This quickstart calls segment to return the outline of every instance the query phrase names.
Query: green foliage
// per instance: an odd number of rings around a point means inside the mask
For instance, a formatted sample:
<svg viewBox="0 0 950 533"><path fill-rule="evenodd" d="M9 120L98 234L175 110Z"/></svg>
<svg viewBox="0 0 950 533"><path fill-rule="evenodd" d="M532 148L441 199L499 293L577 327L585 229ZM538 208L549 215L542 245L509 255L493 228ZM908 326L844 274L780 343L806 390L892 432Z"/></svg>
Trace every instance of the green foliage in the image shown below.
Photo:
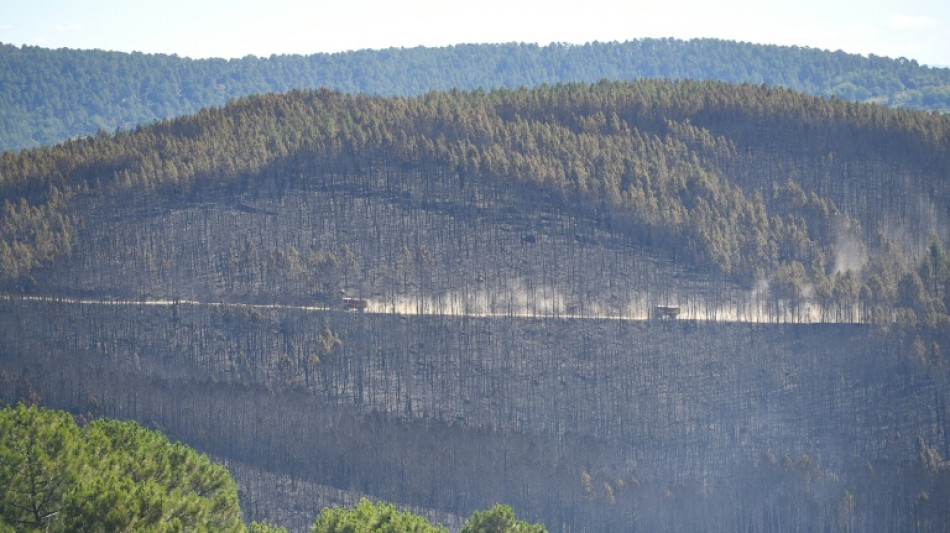
<svg viewBox="0 0 950 533"><path fill-rule="evenodd" d="M897 283L895 299L896 323L905 329L924 327L938 333L946 330L946 325L950 320L948 313L950 305L950 259L944 251L940 240L934 235L917 269L903 273Z"/></svg>
<svg viewBox="0 0 950 533"><path fill-rule="evenodd" d="M0 45L0 150L17 150L118 128L125 129L227 103L231 99L253 94L323 87L349 92L382 95L418 95L433 90L517 87L644 78L705 79L786 87L816 95L923 109L950 109L950 70L927 68L912 60L850 54L808 48L759 45L711 39L642 39L633 41L574 45L491 44L349 52L345 53L196 60L169 55L70 50Z"/></svg>
<svg viewBox="0 0 950 533"><path fill-rule="evenodd" d="M374 503L364 498L353 509L339 507L323 509L311 529L311 533L430 533L443 532L447 531L442 525L434 526L423 517L407 512L398 512L392 504ZM459 533L546 533L546 529L540 525L532 524L516 518L512 509L506 505L498 504L489 509L475 512L462 527Z"/></svg>
<svg viewBox="0 0 950 533"><path fill-rule="evenodd" d="M0 523L20 529L54 531L243 531L235 484L227 470L179 443L172 443L161 434L142 428L133 422L95 421L81 428L65 413L21 406L0 410L0 486L5 487L0 503Z"/></svg>
<svg viewBox="0 0 950 533"><path fill-rule="evenodd" d="M477 511L466 521L459 533L546 533L546 529L542 525L530 523L516 518L512 508L506 505L498 504L488 510Z"/></svg>
<svg viewBox="0 0 950 533"><path fill-rule="evenodd" d="M325 508L317 518L311 529L311 533L426 533L447 532L443 526L434 526L423 517L407 512L397 511L393 505L382 503L374 503L364 498L354 508L348 509L340 507L332 508Z"/></svg>
<svg viewBox="0 0 950 533"><path fill-rule="evenodd" d="M226 468L215 464L185 445L171 442L160 433L144 429L134 422L96 420L80 428L67 413L20 405L0 410L0 532L13 531L146 531L157 532L190 531L243 532L236 486ZM393 505L362 500L353 508L324 508L310 530L314 533L440 533L448 530L410 512L398 511ZM510 507L497 505L491 509L474 513L462 529L462 533L543 533L545 528L516 519ZM286 533L287 529L256 521L247 528L252 533Z"/></svg>
<svg viewBox="0 0 950 533"><path fill-rule="evenodd" d="M81 480L87 452L82 442L79 429L68 414L25 407L21 404L16 409L6 408L0 412L0 497L0 523L23 530L48 530L62 523L64 504Z"/></svg>
<svg viewBox="0 0 950 533"><path fill-rule="evenodd" d="M54 186L37 205L33 205L21 196L15 204L6 198L0 206L0 282L14 280L27 275L35 268L47 265L56 258L70 253L73 228L71 220L64 212L66 200Z"/></svg>
<svg viewBox="0 0 950 533"><path fill-rule="evenodd" d="M950 285L950 258L943 249L941 241L937 237L933 236L926 254L918 268L918 273L929 294L938 305L944 306L943 311L947 310L946 305L948 294L947 290Z"/></svg>
<svg viewBox="0 0 950 533"><path fill-rule="evenodd" d="M908 272L902 276L899 282L897 290L897 306L909 309L919 314L928 312L929 304L926 289L919 275L915 272Z"/></svg>
<svg viewBox="0 0 950 533"><path fill-rule="evenodd" d="M249 533L287 533L287 529L282 527L277 526L264 522L252 522L248 528Z"/></svg>

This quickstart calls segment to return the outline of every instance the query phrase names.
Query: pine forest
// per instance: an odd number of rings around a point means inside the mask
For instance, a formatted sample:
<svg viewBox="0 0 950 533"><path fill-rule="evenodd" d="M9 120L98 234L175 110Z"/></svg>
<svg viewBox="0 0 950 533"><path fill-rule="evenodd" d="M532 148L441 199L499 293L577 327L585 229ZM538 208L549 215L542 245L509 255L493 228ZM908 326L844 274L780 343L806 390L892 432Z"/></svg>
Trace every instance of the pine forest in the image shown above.
<svg viewBox="0 0 950 533"><path fill-rule="evenodd" d="M45 415L66 456L57 460L72 484L56 494L62 517L15 519L63 531L106 498L142 509L141 523L188 505L210 530L350 531L354 523L392 523L412 531L946 531L950 521L950 132L947 113L823 95L758 79L722 81L670 77L535 83L436 86L370 91L304 87L244 96L53 143L0 154L0 401L8 404L0 423L18 431ZM120 493L138 453L161 460L167 445L195 470L181 473L147 462L164 476L139 491L177 490L174 503L158 508L145 492ZM105 456L120 436L139 443L130 457ZM10 521L12 496L4 496L0 531L30 530ZM0 482L20 465L0 446ZM105 463L120 477L98 479L89 470ZM688 42L724 50L734 43ZM216 492L196 487L212 479Z"/></svg>

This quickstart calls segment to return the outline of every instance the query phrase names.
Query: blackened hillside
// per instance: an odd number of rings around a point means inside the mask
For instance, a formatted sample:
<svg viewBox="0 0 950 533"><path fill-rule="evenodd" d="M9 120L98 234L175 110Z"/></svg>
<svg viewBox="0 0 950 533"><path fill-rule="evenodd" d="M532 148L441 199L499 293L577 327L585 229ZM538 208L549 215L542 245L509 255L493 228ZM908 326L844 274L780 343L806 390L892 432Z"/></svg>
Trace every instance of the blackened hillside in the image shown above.
<svg viewBox="0 0 950 533"><path fill-rule="evenodd" d="M522 515L544 522L551 531L662 531L899 529L909 521L946 524L948 387L946 368L927 350L917 354L913 338L886 336L858 325L770 325L681 322L389 315L202 305L140 306L4 301L0 317L4 397L36 395L47 404L110 417L135 418L216 456L255 467L238 477L253 515L304 530L307 502L327 502L327 486L462 516L495 501L509 502ZM284 498L261 502L261 480L283 480Z"/></svg>
<svg viewBox="0 0 950 533"><path fill-rule="evenodd" d="M945 252L950 158L947 117L815 98L762 86L646 81L382 98L323 91L251 98L150 127L0 157L0 280L0 393L5 401L26 398L78 412L140 420L217 457L244 465L238 480L252 516L306 530L306 508L364 493L452 519L501 501L555 531L811 530L944 529L948 486L947 304L950 263ZM647 319L658 304L681 307L681 319ZM365 313L340 310L341 295L368 299Z"/></svg>

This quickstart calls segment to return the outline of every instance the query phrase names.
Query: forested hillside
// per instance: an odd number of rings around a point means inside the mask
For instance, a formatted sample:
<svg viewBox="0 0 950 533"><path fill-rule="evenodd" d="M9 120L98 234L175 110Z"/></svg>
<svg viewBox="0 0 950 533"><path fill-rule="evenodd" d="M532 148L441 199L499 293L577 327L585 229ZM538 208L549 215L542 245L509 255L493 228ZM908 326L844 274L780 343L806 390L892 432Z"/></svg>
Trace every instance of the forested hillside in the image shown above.
<svg viewBox="0 0 950 533"><path fill-rule="evenodd" d="M907 108L950 110L950 69L922 66L911 58L870 57L808 48L768 46L709 39L641 39L632 41L578 45L483 44L433 48L367 50L333 54L195 60L173 56L0 45L0 151L47 145L102 129L110 132L198 111L246 95L319 87L375 95L419 95L431 90L513 88L562 83L651 78L714 80L785 87L816 95Z"/></svg>
<svg viewBox="0 0 950 533"><path fill-rule="evenodd" d="M240 298L263 302L289 293L302 302L352 288L394 302L439 300L452 305L488 299L496 308L518 299L512 282L531 283L527 292L546 292L558 311L596 309L621 315L641 299L682 299L696 307L693 317L743 317L774 321L893 321L897 309L902 320L934 326L946 322L948 269L945 247L950 185L944 178L950 165L950 117L825 100L782 89L703 82L643 81L516 90L434 93L410 99L352 96L326 91L255 97L136 131L88 138L0 159L0 191L5 199L0 247L0 279L9 289L135 296ZM700 285L678 288L674 270L702 272ZM671 262L673 270L642 269L629 261ZM211 228L223 225L229 232L210 241ZM91 242L83 242L82 227L92 228ZM649 256L631 255L623 249L646 250ZM110 261L117 252L131 261Z"/></svg>
<svg viewBox="0 0 950 533"><path fill-rule="evenodd" d="M415 97L377 97L324 90L250 97L185 117L0 157L0 284L0 392L7 401L33 397L52 407L138 421L242 467L235 476L251 517L305 531L320 507L367 495L443 517L468 516L499 501L552 531L897 530L912 522L927 532L944 530L950 453L948 378L950 262L945 251L950 210L950 116L827 99L755 84L642 80L495 90L431 92ZM367 312L342 311L340 294L369 300ZM646 320L657 306L679 306L681 318Z"/></svg>

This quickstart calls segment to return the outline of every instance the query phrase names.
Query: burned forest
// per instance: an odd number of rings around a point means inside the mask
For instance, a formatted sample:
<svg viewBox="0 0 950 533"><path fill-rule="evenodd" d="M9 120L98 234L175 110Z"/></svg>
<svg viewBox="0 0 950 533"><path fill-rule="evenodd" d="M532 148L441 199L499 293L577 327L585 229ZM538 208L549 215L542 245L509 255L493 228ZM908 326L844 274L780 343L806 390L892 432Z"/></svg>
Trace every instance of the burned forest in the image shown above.
<svg viewBox="0 0 950 533"><path fill-rule="evenodd" d="M519 89L432 92L413 98L351 95L325 90L250 97L149 126L0 156L0 401L28 401L92 418L132 419L208 454L233 470L246 520L262 520L305 532L324 506L355 504L363 496L417 511L454 530L473 512L501 501L550 531L782 531L945 530L950 520L950 374L950 260L944 250L950 236L950 119L945 115L818 98L785 89L711 82L641 80Z"/></svg>

